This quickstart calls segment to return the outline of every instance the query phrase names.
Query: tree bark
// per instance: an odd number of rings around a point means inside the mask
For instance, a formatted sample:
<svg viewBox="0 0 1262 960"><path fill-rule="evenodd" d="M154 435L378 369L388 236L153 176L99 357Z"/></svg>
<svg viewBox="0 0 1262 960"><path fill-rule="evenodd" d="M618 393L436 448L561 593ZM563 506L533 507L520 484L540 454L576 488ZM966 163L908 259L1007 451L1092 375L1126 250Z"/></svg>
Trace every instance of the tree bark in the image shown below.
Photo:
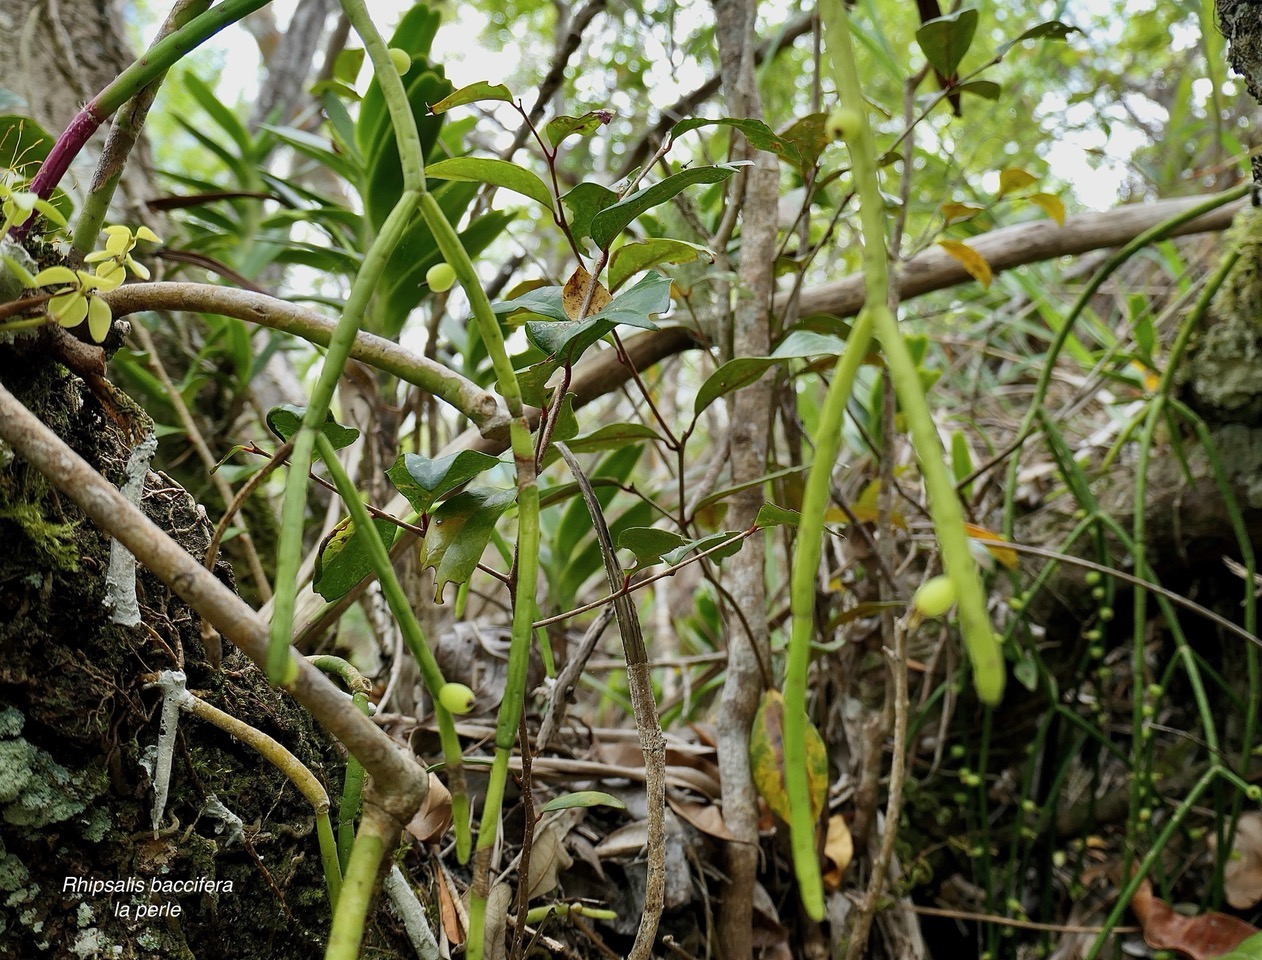
<svg viewBox="0 0 1262 960"><path fill-rule="evenodd" d="M717 718L718 758L721 778L724 822L735 839L727 844L727 880L719 910L718 953L725 960L746 960L752 956L753 897L759 861L758 800L752 780L748 748L750 731L765 682L769 653L769 629L765 609L764 537L751 537L731 562L730 594L739 612L729 633L727 670ZM741 246L731 327L732 356L766 356L770 349L769 310L773 292L779 170L776 159L743 143L745 156L754 162L735 181L730 201L741 205ZM754 0L715 0L716 28L728 116L762 119L763 112L754 72L756 41ZM764 379L735 393L729 400L731 477L736 485L765 475L772 408L771 381ZM762 485L753 485L732 499L729 516L735 530L752 526L763 500Z"/></svg>

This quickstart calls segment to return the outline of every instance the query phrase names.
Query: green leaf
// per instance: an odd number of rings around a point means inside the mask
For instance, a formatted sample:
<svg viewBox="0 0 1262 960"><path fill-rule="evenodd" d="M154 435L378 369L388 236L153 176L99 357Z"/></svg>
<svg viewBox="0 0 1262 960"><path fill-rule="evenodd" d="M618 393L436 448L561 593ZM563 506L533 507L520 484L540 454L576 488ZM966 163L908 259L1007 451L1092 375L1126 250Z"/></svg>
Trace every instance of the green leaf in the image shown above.
<svg viewBox="0 0 1262 960"><path fill-rule="evenodd" d="M535 174L511 162L491 158L457 157L430 164L426 169L426 175L435 179L468 181L488 184L517 192L546 206L549 210L553 210L553 197L544 182Z"/></svg>
<svg viewBox="0 0 1262 960"><path fill-rule="evenodd" d="M1077 27L1066 24L1058 20L1054 20L1041 23L1027 30L1012 40L1005 43L998 48L997 55L1002 58L1013 46L1026 40L1036 40L1067 41L1071 34L1084 32Z"/></svg>
<svg viewBox="0 0 1262 960"><path fill-rule="evenodd" d="M665 313L670 309L671 302L670 291L671 279L651 271L630 288L616 296L592 318L653 330L658 328L649 318L654 315Z"/></svg>
<svg viewBox="0 0 1262 960"><path fill-rule="evenodd" d="M471 488L444 501L432 515L422 547L423 555L422 568L435 567L435 601L442 604L444 588L448 582L463 583L470 579L490 540L498 520L515 501L516 491L487 488Z"/></svg>
<svg viewBox="0 0 1262 960"><path fill-rule="evenodd" d="M600 211L591 221L591 237L598 247L604 250L621 231L642 213L669 200L690 186L721 182L729 178L746 162L739 162L689 168L669 176L660 181L640 190Z"/></svg>
<svg viewBox="0 0 1262 960"><path fill-rule="evenodd" d="M600 806L606 806L618 809L626 809L625 803L616 797L600 791L580 791L559 796L547 801L541 808L541 813L545 813L559 810Z"/></svg>
<svg viewBox="0 0 1262 960"><path fill-rule="evenodd" d="M416 69L427 62L430 48L441 21L441 14L418 2L404 15L389 42L389 46L403 50L413 59L413 67L405 81L405 86L411 91L414 76L425 71ZM366 158L373 153L372 147L393 134L383 93L375 74L361 103L356 134L360 151ZM418 104L409 96L415 116ZM426 109L422 104L422 116ZM447 96L445 92L438 96Z"/></svg>
<svg viewBox="0 0 1262 960"><path fill-rule="evenodd" d="M327 601L332 602L345 595L373 570L366 538L356 532L353 521L349 517L342 520L320 547L314 571L313 588ZM372 522L387 549L392 546L399 532L399 526L379 517Z"/></svg>
<svg viewBox="0 0 1262 960"><path fill-rule="evenodd" d="M415 453L407 453L400 456L386 473L398 491L405 496L417 512L423 514L429 513L434 504L450 491L497 465L500 461L491 455L471 450L463 450L445 457L431 459Z"/></svg>
<svg viewBox="0 0 1262 960"><path fill-rule="evenodd" d="M779 506L773 503L767 502L760 509L755 519L755 525L761 528L776 526L789 526L796 527L800 520L800 512Z"/></svg>
<svg viewBox="0 0 1262 960"><path fill-rule="evenodd" d="M570 212L569 219L570 228L576 240L590 236L592 221L597 215L617 202L618 198L616 192L596 183L585 182L579 184L562 196L561 201Z"/></svg>
<svg viewBox="0 0 1262 960"><path fill-rule="evenodd" d="M352 183L358 182L361 172L357 165L333 149L332 145L323 137L298 128L275 126L264 123L259 128L269 131L281 141L300 153L313 159L341 177Z"/></svg>
<svg viewBox="0 0 1262 960"><path fill-rule="evenodd" d="M366 51L361 47L342 49L335 58L332 74L333 78L353 87L361 69L365 58Z"/></svg>
<svg viewBox="0 0 1262 960"><path fill-rule="evenodd" d="M272 408L265 417L269 428L284 441L288 441L299 431L307 407L284 404ZM341 449L353 443L360 435L359 430L338 424L330 411L320 431L330 442L334 449Z"/></svg>
<svg viewBox="0 0 1262 960"><path fill-rule="evenodd" d="M535 288L511 300L497 302L491 306L496 315L508 316L521 311L553 320L568 322L569 318L564 308L562 300L562 286L548 286Z"/></svg>
<svg viewBox="0 0 1262 960"><path fill-rule="evenodd" d="M698 415L718 398L757 381L768 368L785 360L840 353L846 345L841 338L808 330L795 330L787 336L769 357L753 357L739 358L726 362L706 380L698 391L694 401L694 415Z"/></svg>
<svg viewBox="0 0 1262 960"><path fill-rule="evenodd" d="M523 302L539 307L535 312L554 309L552 291L557 291L556 307L560 307L563 319L556 321L526 321L525 331L529 341L552 360L573 362L589 347L620 323L646 329L658 329L648 316L668 311L670 304L670 280L651 272L629 289L618 295L598 313L581 321L569 321L560 305L559 288L538 288L511 302L514 309L524 309Z"/></svg>
<svg viewBox="0 0 1262 960"><path fill-rule="evenodd" d="M356 136L364 162L364 174L351 182L362 182L360 190L366 214L375 231L379 229L402 193L402 168L395 131L384 112L371 133L367 132L369 123L361 106L361 116L356 128ZM410 105L417 127L422 153L427 156L438 139L444 118L428 115L427 104L446 95L452 88L441 67L422 69L423 63L419 59L404 80ZM375 79L365 103L375 88Z"/></svg>
<svg viewBox="0 0 1262 960"><path fill-rule="evenodd" d="M967 438L962 430L957 430L952 433L951 440L951 464L955 481L957 486L972 473L974 467L972 457ZM971 495L971 484L969 488L965 488L962 492L966 499Z"/></svg>
<svg viewBox="0 0 1262 960"><path fill-rule="evenodd" d="M618 449L630 443L645 440L659 440L663 439L654 429L645 424L628 422L609 424L589 433L567 441L567 445L574 453Z"/></svg>
<svg viewBox="0 0 1262 960"><path fill-rule="evenodd" d="M631 551L635 556L637 569L648 567L661 562L663 555L684 545L688 542L675 532L654 527L632 527L622 531L617 538L617 547Z"/></svg>
<svg viewBox="0 0 1262 960"><path fill-rule="evenodd" d="M741 131L750 144L757 149L769 152L799 168L803 165L803 158L796 144L792 140L776 135L762 120L722 118L718 119L689 118L678 123L672 128L671 137L673 139L686 132L703 126L716 125L730 126Z"/></svg>
<svg viewBox="0 0 1262 960"><path fill-rule="evenodd" d="M972 94L991 101L997 101L1002 93L1002 88L998 83L987 80L974 80L959 85L955 88L960 92Z"/></svg>
<svg viewBox="0 0 1262 960"><path fill-rule="evenodd" d="M800 158L799 170L805 175L815 166L819 157L831 141L825 131L827 112L817 112L800 118L781 133L780 138L792 144L797 151Z"/></svg>
<svg viewBox="0 0 1262 960"><path fill-rule="evenodd" d="M182 73L181 87L190 94L215 122L237 145L242 157L253 157L255 153L255 142L245 125L233 111L219 99L211 87L204 82L191 70L187 70Z"/></svg>
<svg viewBox="0 0 1262 960"><path fill-rule="evenodd" d="M554 150L566 139L571 136L587 137L612 121L614 114L612 110L597 110L586 113L579 117L562 115L554 118L546 124L545 133Z"/></svg>
<svg viewBox="0 0 1262 960"><path fill-rule="evenodd" d="M741 531L723 531L698 539L688 541L662 555L661 560L670 567L681 562L694 552L701 553L712 549L725 542L731 542L727 549L719 549L709 555L710 560L717 562L730 556L739 551L741 544L739 539L742 535Z"/></svg>
<svg viewBox="0 0 1262 960"><path fill-rule="evenodd" d="M434 114L439 114L454 107L479 102L489 101L514 102L514 97L505 85L500 84L492 85L485 81L479 81L461 88L439 101L430 105L430 111Z"/></svg>
<svg viewBox="0 0 1262 960"><path fill-rule="evenodd" d="M608 277L610 290L615 291L628 279L635 274L662 263L681 264L705 258L711 264L715 259L714 253L704 246L670 238L652 238L647 240L630 242L619 247L612 255Z"/></svg>
<svg viewBox="0 0 1262 960"><path fill-rule="evenodd" d="M929 63L942 75L948 77L955 75L961 62L969 50L977 29L979 17L977 9L965 8L926 22L916 31L916 38Z"/></svg>

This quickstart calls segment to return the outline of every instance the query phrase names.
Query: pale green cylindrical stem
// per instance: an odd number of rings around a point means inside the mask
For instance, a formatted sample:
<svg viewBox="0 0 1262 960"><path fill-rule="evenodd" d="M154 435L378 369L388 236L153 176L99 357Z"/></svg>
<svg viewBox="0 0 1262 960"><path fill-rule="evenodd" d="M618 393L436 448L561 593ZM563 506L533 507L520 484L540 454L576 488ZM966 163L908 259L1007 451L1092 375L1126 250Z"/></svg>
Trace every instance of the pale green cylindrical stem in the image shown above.
<svg viewBox="0 0 1262 960"><path fill-rule="evenodd" d="M325 954L325 960L358 960L366 919L378 873L387 852L387 842L395 836L384 814L369 804L356 838L343 882Z"/></svg>
<svg viewBox="0 0 1262 960"><path fill-rule="evenodd" d="M354 485L338 460L331 442L322 434L317 434L317 447L350 514L357 531L363 531L371 563L392 613L408 646L419 666L434 707L452 796L452 816L457 838L458 857L462 863L467 861L471 847L469 798L463 770L462 754L452 715L441 703L440 692L446 682L398 578L387 549Z"/></svg>
<svg viewBox="0 0 1262 960"><path fill-rule="evenodd" d="M291 639L306 508L306 493L315 435L326 418L337 382L344 368L357 332L390 255L406 228L420 198L418 192L408 191L401 196L366 255L329 344L323 367L294 443L282 510L268 660L268 678L275 684L287 682L294 667L288 653Z"/></svg>

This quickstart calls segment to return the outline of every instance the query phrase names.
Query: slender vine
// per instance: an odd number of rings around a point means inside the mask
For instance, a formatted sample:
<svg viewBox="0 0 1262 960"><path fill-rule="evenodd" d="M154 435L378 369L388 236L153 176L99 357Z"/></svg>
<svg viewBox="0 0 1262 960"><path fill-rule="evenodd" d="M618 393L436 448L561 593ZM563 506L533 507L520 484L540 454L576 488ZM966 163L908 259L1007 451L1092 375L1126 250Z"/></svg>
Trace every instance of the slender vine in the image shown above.
<svg viewBox="0 0 1262 960"><path fill-rule="evenodd" d="M791 581L792 624L784 686L785 705L784 728L785 779L791 814L791 841L801 898L808 915L818 920L824 917L823 891L815 842L805 750L807 717L805 709L817 576L832 469L840 446L845 407L874 330L879 333L892 380L908 422L926 486L945 567L955 587L963 636L974 670L974 682L981 700L994 704L1002 695L1004 676L1001 652L986 612L984 593L970 552L961 509L917 372L889 304L890 284L886 250L884 204L877 175L876 150L850 39L848 16L843 3L826 3L820 7L824 36L842 106L838 125L850 151L853 175L859 196L864 248L865 305L838 362L813 441L816 455L806 482Z"/></svg>

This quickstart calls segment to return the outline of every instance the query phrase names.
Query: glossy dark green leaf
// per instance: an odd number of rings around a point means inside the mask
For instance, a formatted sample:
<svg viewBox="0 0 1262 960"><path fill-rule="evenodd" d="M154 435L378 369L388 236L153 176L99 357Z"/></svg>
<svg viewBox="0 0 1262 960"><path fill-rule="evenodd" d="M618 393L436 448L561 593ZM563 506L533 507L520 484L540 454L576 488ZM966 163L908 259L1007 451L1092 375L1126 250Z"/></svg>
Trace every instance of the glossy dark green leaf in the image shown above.
<svg viewBox="0 0 1262 960"><path fill-rule="evenodd" d="M716 550L708 556L711 561L717 562L730 556L739 551L741 542L738 538L742 535L740 531L726 531L713 534L703 538L688 541L675 548L668 551L661 556L661 561L669 566L673 566L681 562L694 553L702 553L713 549L723 543L729 543L728 547Z"/></svg>
<svg viewBox="0 0 1262 960"><path fill-rule="evenodd" d="M595 217L618 201L617 193L597 183L584 182L577 185L561 198L562 202L569 211L568 221L574 237L578 240L591 236L591 223Z"/></svg>
<svg viewBox="0 0 1262 960"><path fill-rule="evenodd" d="M654 272L649 272L629 288L616 295L603 309L593 315L592 319L604 320L645 329L658 329L650 317L668 312L671 304L670 290L671 284L670 279Z"/></svg>
<svg viewBox="0 0 1262 960"><path fill-rule="evenodd" d="M627 243L619 247L612 256L609 269L609 290L615 291L632 276L642 271L663 263L681 264L701 259L713 263L715 259L713 252L701 245L670 238L651 238L646 240Z"/></svg>
<svg viewBox="0 0 1262 960"><path fill-rule="evenodd" d="M423 544L423 567L435 567L435 601L441 604L446 583L466 583L472 575L490 540L498 520L515 501L516 491L487 488L471 488L445 500L432 515Z"/></svg>
<svg viewBox="0 0 1262 960"><path fill-rule="evenodd" d="M943 76L950 77L956 73L958 67L970 48L977 29L979 18L978 11L973 8L965 8L924 23L916 32L917 41L931 66Z"/></svg>
<svg viewBox="0 0 1262 960"><path fill-rule="evenodd" d="M963 93L968 93L992 101L997 101L1002 93L1002 87L997 83L987 80L974 80L959 85L956 89Z"/></svg>
<svg viewBox="0 0 1262 960"><path fill-rule="evenodd" d="M430 164L426 169L427 176L436 179L470 181L504 188L521 194L542 204L549 209L553 210L553 198L548 188L537 175L516 164L499 159L475 157L456 157Z"/></svg>
<svg viewBox="0 0 1262 960"><path fill-rule="evenodd" d="M387 117L377 127L375 135L366 141L361 135L365 122L362 112L356 135L365 164L361 190L365 211L374 229L379 229L402 193L402 167L395 133ZM441 131L444 118L428 114L428 103L445 96L452 88L441 67L423 68L423 61L414 58L414 66L404 79L409 101L416 124L423 154L428 156Z"/></svg>
<svg viewBox="0 0 1262 960"><path fill-rule="evenodd" d="M562 298L562 287L558 286L536 287L511 300L497 302L491 306L496 315L507 316L521 312L535 315L558 321L568 321L569 317L564 308Z"/></svg>
<svg viewBox="0 0 1262 960"><path fill-rule="evenodd" d="M793 141L776 134L763 122L755 119L731 118L710 119L702 118L688 118L676 124L671 132L672 139L686 132L703 126L720 125L732 127L741 131L750 144L757 149L769 152L797 167L801 167L803 159L798 147Z"/></svg>
<svg viewBox="0 0 1262 960"><path fill-rule="evenodd" d="M418 63L427 61L431 45L441 22L441 14L418 2L404 15L389 42L390 46L403 50L412 58L413 67L405 81L405 87L418 74L425 71L417 69ZM373 147L390 134L388 111L380 85L374 75L361 104L357 128L357 141L361 153L367 158L374 153ZM417 106L413 103L414 115Z"/></svg>
<svg viewBox="0 0 1262 960"><path fill-rule="evenodd" d="M441 100L430 105L430 110L435 114L439 114L454 107L479 102L489 101L514 102L514 97L505 85L499 84L493 85L485 81L479 81L461 88L455 91Z"/></svg>
<svg viewBox="0 0 1262 960"><path fill-rule="evenodd" d="M578 117L564 115L555 117L546 124L545 133L549 142L554 149L570 136L587 137L612 121L614 114L611 110L590 111Z"/></svg>
<svg viewBox="0 0 1262 960"><path fill-rule="evenodd" d="M366 537L356 531L352 519L344 518L321 545L314 570L313 589L327 601L331 602L345 595L374 569ZM374 519L373 524L388 550L400 532L398 526L385 519Z"/></svg>
<svg viewBox="0 0 1262 960"><path fill-rule="evenodd" d="M694 401L694 415L698 415L718 398L757 381L767 369L776 364L787 360L839 353L845 346L844 341L835 336L808 330L795 330L784 339L771 356L738 358L724 364L709 377L698 391Z"/></svg>
<svg viewBox="0 0 1262 960"><path fill-rule="evenodd" d="M641 214L669 200L691 186L721 182L731 177L744 162L687 168L640 190L600 211L591 221L591 237L600 248L605 249L621 231Z"/></svg>
<svg viewBox="0 0 1262 960"><path fill-rule="evenodd" d="M1066 24L1058 20L1054 20L1041 23L1025 31L1017 37L1005 43L998 48L997 53L1000 57L1004 56L1013 46L1026 40L1036 40L1067 41L1070 35L1082 32L1080 28Z"/></svg>
<svg viewBox="0 0 1262 960"><path fill-rule="evenodd" d="M288 441L298 432L307 409L302 406L284 404L272 408L265 417L269 428L284 441ZM341 449L353 443L360 435L358 430L338 424L330 411L320 431L335 449Z"/></svg>
<svg viewBox="0 0 1262 960"><path fill-rule="evenodd" d="M401 455L387 472L389 478L400 493L404 495L418 513L428 514L435 503L447 493L498 464L498 459L488 454L470 450L464 450L435 460L412 452Z"/></svg>
<svg viewBox="0 0 1262 960"><path fill-rule="evenodd" d="M783 507L773 503L767 502L760 508L755 520L755 525L761 528L776 526L791 526L796 527L800 521L800 512Z"/></svg>
<svg viewBox="0 0 1262 960"><path fill-rule="evenodd" d="M645 568L661 562L663 555L684 545L687 541L675 532L654 527L631 527L621 532L617 541L617 547L631 551L635 555L637 568Z"/></svg>

